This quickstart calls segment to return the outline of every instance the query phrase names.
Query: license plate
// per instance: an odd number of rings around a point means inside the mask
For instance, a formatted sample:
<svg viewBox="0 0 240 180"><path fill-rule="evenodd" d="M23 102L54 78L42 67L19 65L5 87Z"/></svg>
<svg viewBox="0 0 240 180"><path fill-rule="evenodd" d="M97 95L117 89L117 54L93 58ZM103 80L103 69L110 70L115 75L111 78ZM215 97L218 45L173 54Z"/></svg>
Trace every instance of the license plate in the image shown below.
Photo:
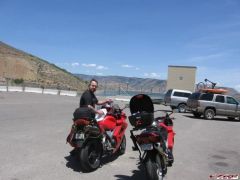
<svg viewBox="0 0 240 180"><path fill-rule="evenodd" d="M78 133L75 135L75 139L84 139L84 133Z"/></svg>
<svg viewBox="0 0 240 180"><path fill-rule="evenodd" d="M153 144L143 144L141 145L140 146L140 147L142 151L151 150L153 149Z"/></svg>

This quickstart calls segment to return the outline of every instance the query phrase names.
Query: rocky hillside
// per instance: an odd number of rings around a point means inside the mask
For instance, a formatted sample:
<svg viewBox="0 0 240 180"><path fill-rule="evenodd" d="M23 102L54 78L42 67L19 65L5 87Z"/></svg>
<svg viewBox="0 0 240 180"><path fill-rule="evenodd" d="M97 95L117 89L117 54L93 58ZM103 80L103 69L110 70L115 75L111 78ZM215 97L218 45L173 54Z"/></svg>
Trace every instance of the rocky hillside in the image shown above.
<svg viewBox="0 0 240 180"><path fill-rule="evenodd" d="M33 86L49 88L57 88L82 91L86 89L87 85L83 80L73 75L65 70L58 67L52 64L48 63L48 62L37 57L17 49L10 46L0 41L0 80L1 84L9 83L10 84L19 83L22 85L29 86L27 85Z"/></svg>

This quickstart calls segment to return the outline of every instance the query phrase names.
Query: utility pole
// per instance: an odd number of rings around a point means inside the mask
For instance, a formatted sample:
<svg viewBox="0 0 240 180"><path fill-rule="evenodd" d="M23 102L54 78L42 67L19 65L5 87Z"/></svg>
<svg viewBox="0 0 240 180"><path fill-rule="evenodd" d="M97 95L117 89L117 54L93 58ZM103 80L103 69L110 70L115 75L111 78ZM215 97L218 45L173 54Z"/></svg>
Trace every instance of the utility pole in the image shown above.
<svg viewBox="0 0 240 180"><path fill-rule="evenodd" d="M120 90L121 86L120 88L120 82L119 84L119 93L118 93L120 96Z"/></svg>
<svg viewBox="0 0 240 180"><path fill-rule="evenodd" d="M104 95L106 98L106 81L104 81Z"/></svg>

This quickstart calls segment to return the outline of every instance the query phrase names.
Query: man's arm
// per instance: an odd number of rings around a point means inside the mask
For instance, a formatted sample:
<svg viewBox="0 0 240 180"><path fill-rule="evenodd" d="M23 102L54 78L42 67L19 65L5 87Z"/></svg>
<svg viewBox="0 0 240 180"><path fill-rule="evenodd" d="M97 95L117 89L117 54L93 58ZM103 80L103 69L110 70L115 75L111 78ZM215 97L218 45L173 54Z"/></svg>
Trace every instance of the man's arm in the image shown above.
<svg viewBox="0 0 240 180"><path fill-rule="evenodd" d="M95 114L100 114L101 115L105 113L101 110L96 110L93 106L89 105L88 104L88 108L92 109Z"/></svg>
<svg viewBox="0 0 240 180"><path fill-rule="evenodd" d="M103 105L104 104L113 102L112 99L105 99L107 100L98 101L97 105Z"/></svg>

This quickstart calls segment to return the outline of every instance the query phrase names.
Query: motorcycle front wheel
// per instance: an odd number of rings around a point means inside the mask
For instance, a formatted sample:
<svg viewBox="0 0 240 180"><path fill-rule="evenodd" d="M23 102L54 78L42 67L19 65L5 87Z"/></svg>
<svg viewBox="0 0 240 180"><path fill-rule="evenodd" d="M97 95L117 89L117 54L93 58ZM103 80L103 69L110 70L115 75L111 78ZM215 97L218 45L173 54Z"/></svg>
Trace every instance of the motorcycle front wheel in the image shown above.
<svg viewBox="0 0 240 180"><path fill-rule="evenodd" d="M152 180L163 180L164 175L163 170L163 168L161 164L161 160L158 153L150 152L148 152L146 156L145 163L147 179Z"/></svg>
<svg viewBox="0 0 240 180"><path fill-rule="evenodd" d="M125 153L126 149L126 139L125 135L124 135L121 143L119 149L119 155L123 155Z"/></svg>
<svg viewBox="0 0 240 180"><path fill-rule="evenodd" d="M98 141L94 140L90 140L92 141L88 141L86 145L81 149L80 154L80 160L81 166L84 171L89 172L96 170L100 166L101 162L101 156L102 152L101 145Z"/></svg>

